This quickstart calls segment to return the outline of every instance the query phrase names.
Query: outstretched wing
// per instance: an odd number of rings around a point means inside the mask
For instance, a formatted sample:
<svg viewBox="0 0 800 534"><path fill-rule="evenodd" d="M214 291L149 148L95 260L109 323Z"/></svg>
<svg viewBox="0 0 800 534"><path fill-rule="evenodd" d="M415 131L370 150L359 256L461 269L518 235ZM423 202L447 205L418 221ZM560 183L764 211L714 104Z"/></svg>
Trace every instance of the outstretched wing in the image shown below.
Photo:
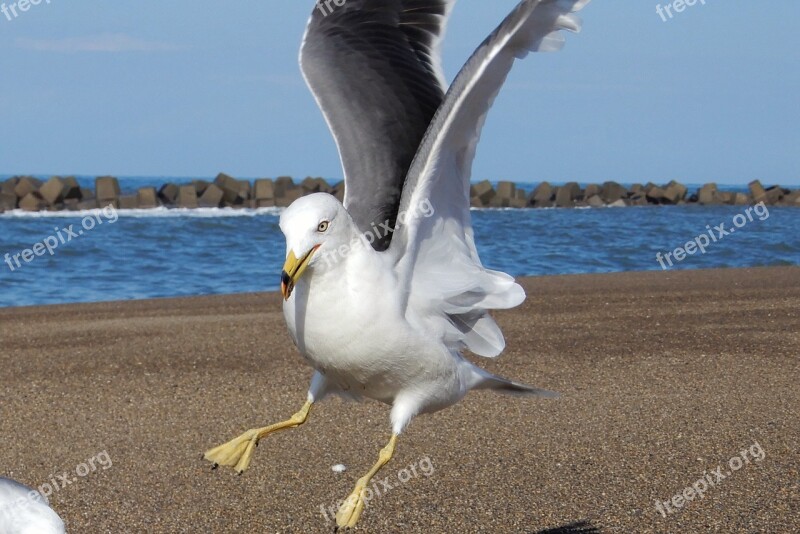
<svg viewBox="0 0 800 534"><path fill-rule="evenodd" d="M476 51L456 77L426 134L411 168L402 194L398 226L390 250L396 257L397 269L403 283L410 288L406 310L407 317L423 317L426 324L436 323L437 333L453 346L465 347L482 356L496 356L504 349L504 338L487 310L515 307L525 299L524 291L509 275L483 268L475 246L469 208L469 179L476 148L487 113L516 59L525 57L530 52L559 51L565 40L560 30L579 31L580 21L573 13L583 8L590 0L523 0Z"/></svg>
<svg viewBox="0 0 800 534"><path fill-rule="evenodd" d="M337 144L345 177L345 206L362 233L385 222L394 225L404 180L422 139L443 98L445 85L440 64L439 44L447 17L455 0L348 0L344 3L318 0L307 27L300 54L301 68L306 81L323 113ZM372 243L377 250L387 249L391 234Z"/></svg>

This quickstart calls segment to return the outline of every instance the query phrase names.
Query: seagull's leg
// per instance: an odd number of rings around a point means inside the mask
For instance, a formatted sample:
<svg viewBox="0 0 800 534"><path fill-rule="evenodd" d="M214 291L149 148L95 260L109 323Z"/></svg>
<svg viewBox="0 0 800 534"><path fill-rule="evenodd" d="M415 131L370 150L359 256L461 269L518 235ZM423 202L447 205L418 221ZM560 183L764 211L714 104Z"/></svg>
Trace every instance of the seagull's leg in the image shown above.
<svg viewBox="0 0 800 534"><path fill-rule="evenodd" d="M240 436L224 444L211 449L206 452L204 457L215 464L233 467L240 475L248 468L254 449L258 444L259 440L272 433L282 430L297 427L306 421L313 403L312 399L308 400L299 411L286 420L266 427L249 430Z"/></svg>
<svg viewBox="0 0 800 534"><path fill-rule="evenodd" d="M327 381L321 373L315 372L312 378L306 402L301 409L287 420L266 427L249 430L240 436L224 444L209 450L205 453L204 458L214 463L214 467L221 465L232 467L240 474L248 468L254 450L260 439L272 433L282 430L296 427L304 423L307 419L312 406L315 401L323 398L327 391Z"/></svg>
<svg viewBox="0 0 800 534"><path fill-rule="evenodd" d="M375 465L370 469L368 473L358 480L353 491L340 507L336 515L337 526L340 528L351 528L355 526L362 512L365 505L364 492L371 480L375 475L393 456L398 436L397 434L392 434L391 438L386 446L380 451L379 458Z"/></svg>

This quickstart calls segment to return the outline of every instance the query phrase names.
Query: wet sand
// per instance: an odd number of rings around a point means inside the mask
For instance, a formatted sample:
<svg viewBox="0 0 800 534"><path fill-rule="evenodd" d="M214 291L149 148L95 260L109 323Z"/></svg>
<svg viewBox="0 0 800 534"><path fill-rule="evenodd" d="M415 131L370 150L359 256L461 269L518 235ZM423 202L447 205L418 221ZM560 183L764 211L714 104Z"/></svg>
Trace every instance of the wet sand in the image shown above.
<svg viewBox="0 0 800 534"><path fill-rule="evenodd" d="M530 297L520 308L495 314L509 342L506 352L497 360L479 360L490 371L562 393L559 400L521 399L476 391L456 407L414 420L400 440L396 456L377 478L389 477L363 514L358 530L368 532L791 532L800 527L800 267L544 277L521 280ZM387 407L372 401L360 404L331 399L317 406L305 426L266 438L257 449L250 470L240 477L228 470L211 471L201 452L250 428L282 420L301 407L311 373L289 340L280 310L279 294L255 294L41 307L0 309L0 436L0 474L37 487L67 472L70 483L52 494L51 502L72 532L331 532L334 526L322 511L344 498L376 458L390 432ZM673 498L703 479L708 487L701 496ZM113 464L90 469L87 460L105 452ZM330 469L337 463L348 467L342 474Z"/></svg>

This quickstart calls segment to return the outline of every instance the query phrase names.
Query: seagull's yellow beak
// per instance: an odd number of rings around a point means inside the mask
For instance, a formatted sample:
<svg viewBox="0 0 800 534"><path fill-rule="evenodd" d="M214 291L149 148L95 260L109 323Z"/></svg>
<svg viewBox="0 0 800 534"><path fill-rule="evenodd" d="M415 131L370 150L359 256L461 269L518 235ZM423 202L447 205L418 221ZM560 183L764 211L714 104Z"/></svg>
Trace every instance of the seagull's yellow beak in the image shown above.
<svg viewBox="0 0 800 534"><path fill-rule="evenodd" d="M281 292L285 300L289 299L296 283L301 277L307 267L309 261L320 245L316 245L309 250L303 257L298 260L293 250L290 251L286 259L281 275Z"/></svg>

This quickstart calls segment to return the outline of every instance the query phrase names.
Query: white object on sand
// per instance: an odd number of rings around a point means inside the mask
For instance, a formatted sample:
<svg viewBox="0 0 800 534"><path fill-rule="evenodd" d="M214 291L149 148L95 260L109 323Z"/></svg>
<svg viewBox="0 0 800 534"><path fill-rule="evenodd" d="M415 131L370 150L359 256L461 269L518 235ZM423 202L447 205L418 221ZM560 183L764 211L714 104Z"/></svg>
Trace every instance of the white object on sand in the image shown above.
<svg viewBox="0 0 800 534"><path fill-rule="evenodd" d="M37 491L27 487L11 479L0 477L0 534L62 534L66 532L64 524L60 517L49 507L47 499Z"/></svg>

